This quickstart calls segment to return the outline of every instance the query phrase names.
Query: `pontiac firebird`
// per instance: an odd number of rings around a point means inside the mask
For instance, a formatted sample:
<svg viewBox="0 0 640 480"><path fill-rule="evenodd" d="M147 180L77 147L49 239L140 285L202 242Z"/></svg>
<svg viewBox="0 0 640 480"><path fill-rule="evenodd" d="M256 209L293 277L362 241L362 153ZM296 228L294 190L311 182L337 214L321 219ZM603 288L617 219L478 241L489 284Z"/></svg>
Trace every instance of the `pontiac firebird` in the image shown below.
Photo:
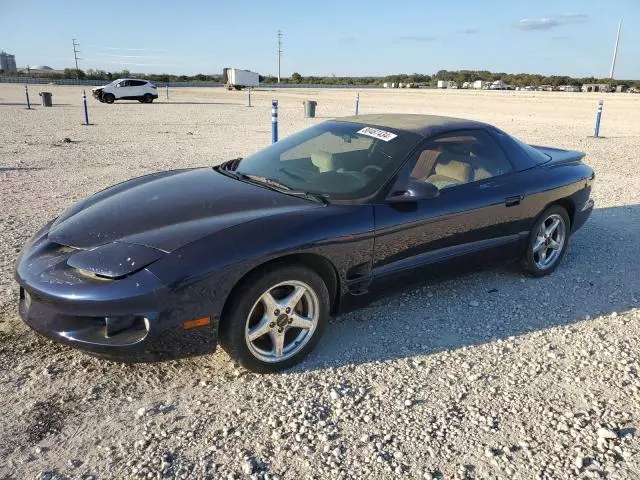
<svg viewBox="0 0 640 480"><path fill-rule="evenodd" d="M214 352L218 343L241 365L256 372L278 371L296 364L315 347L330 317L375 295L381 285L411 273L414 278L440 267L488 259L520 260L525 271L534 276L549 275L561 262L572 234L583 225L594 207L590 195L595 176L580 152L528 145L492 126L481 122L436 116L391 114L358 116L327 121L290 136L246 158L230 160L218 166L158 172L117 184L81 201L44 226L25 245L17 261L15 275L20 287L19 313L27 324L46 337L106 358L122 361L148 361Z"/></svg>

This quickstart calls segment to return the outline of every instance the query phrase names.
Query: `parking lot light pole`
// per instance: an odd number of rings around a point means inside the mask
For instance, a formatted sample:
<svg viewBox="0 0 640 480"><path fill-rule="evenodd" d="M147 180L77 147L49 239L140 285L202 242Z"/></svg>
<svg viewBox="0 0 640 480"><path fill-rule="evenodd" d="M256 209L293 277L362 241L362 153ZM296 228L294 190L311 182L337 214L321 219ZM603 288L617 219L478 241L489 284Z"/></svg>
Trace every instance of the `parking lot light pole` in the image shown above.
<svg viewBox="0 0 640 480"><path fill-rule="evenodd" d="M278 140L278 100L272 100L272 119L271 117L272 123L272 143L276 143Z"/></svg>

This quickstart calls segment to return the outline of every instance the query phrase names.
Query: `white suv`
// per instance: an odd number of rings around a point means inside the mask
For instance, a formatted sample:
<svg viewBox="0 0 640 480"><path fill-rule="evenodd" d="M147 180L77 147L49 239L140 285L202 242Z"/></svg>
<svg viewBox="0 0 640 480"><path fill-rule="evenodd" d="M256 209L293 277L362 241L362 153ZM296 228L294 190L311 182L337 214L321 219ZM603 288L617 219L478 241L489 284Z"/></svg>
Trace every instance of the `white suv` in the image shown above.
<svg viewBox="0 0 640 480"><path fill-rule="evenodd" d="M93 96L101 102L112 104L116 99L133 100L137 100L142 103L152 103L154 99L158 99L157 86L147 80L137 79L118 79L106 85L92 89Z"/></svg>

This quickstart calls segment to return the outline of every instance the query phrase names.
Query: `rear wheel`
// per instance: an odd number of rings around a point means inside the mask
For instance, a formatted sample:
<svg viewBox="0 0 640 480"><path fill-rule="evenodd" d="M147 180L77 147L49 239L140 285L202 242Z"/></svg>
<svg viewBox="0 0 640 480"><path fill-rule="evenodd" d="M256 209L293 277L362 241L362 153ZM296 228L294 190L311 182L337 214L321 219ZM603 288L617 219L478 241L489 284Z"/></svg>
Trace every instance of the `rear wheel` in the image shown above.
<svg viewBox="0 0 640 480"><path fill-rule="evenodd" d="M151 94L147 93L142 98L143 102L146 103L152 103L153 101L153 97Z"/></svg>
<svg viewBox="0 0 640 480"><path fill-rule="evenodd" d="M539 218L530 234L523 262L524 269L533 276L543 276L552 273L557 267L564 256L568 247L570 231L570 219L565 209L558 204L545 210Z"/></svg>
<svg viewBox="0 0 640 480"><path fill-rule="evenodd" d="M329 314L329 294L326 286L320 276L307 268L293 265L281 267L255 275L236 291L227 310L228 314L221 326L220 338L222 346L232 358L246 368L255 372L264 373L280 371L299 363L316 345L326 325Z"/></svg>
<svg viewBox="0 0 640 480"><path fill-rule="evenodd" d="M110 104L114 103L115 99L115 97L113 94L109 93L105 93L104 95L103 93L103 99L106 103Z"/></svg>

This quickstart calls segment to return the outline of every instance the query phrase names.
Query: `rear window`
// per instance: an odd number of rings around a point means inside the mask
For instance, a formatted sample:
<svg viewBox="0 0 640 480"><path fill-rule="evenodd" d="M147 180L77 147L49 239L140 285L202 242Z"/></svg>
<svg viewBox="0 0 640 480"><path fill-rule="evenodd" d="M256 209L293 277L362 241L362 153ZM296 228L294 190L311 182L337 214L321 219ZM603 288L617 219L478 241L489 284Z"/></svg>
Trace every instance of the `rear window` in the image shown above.
<svg viewBox="0 0 640 480"><path fill-rule="evenodd" d="M552 158L544 153L529 145L515 137L511 136L512 139L533 159L536 163L541 164L548 162Z"/></svg>

